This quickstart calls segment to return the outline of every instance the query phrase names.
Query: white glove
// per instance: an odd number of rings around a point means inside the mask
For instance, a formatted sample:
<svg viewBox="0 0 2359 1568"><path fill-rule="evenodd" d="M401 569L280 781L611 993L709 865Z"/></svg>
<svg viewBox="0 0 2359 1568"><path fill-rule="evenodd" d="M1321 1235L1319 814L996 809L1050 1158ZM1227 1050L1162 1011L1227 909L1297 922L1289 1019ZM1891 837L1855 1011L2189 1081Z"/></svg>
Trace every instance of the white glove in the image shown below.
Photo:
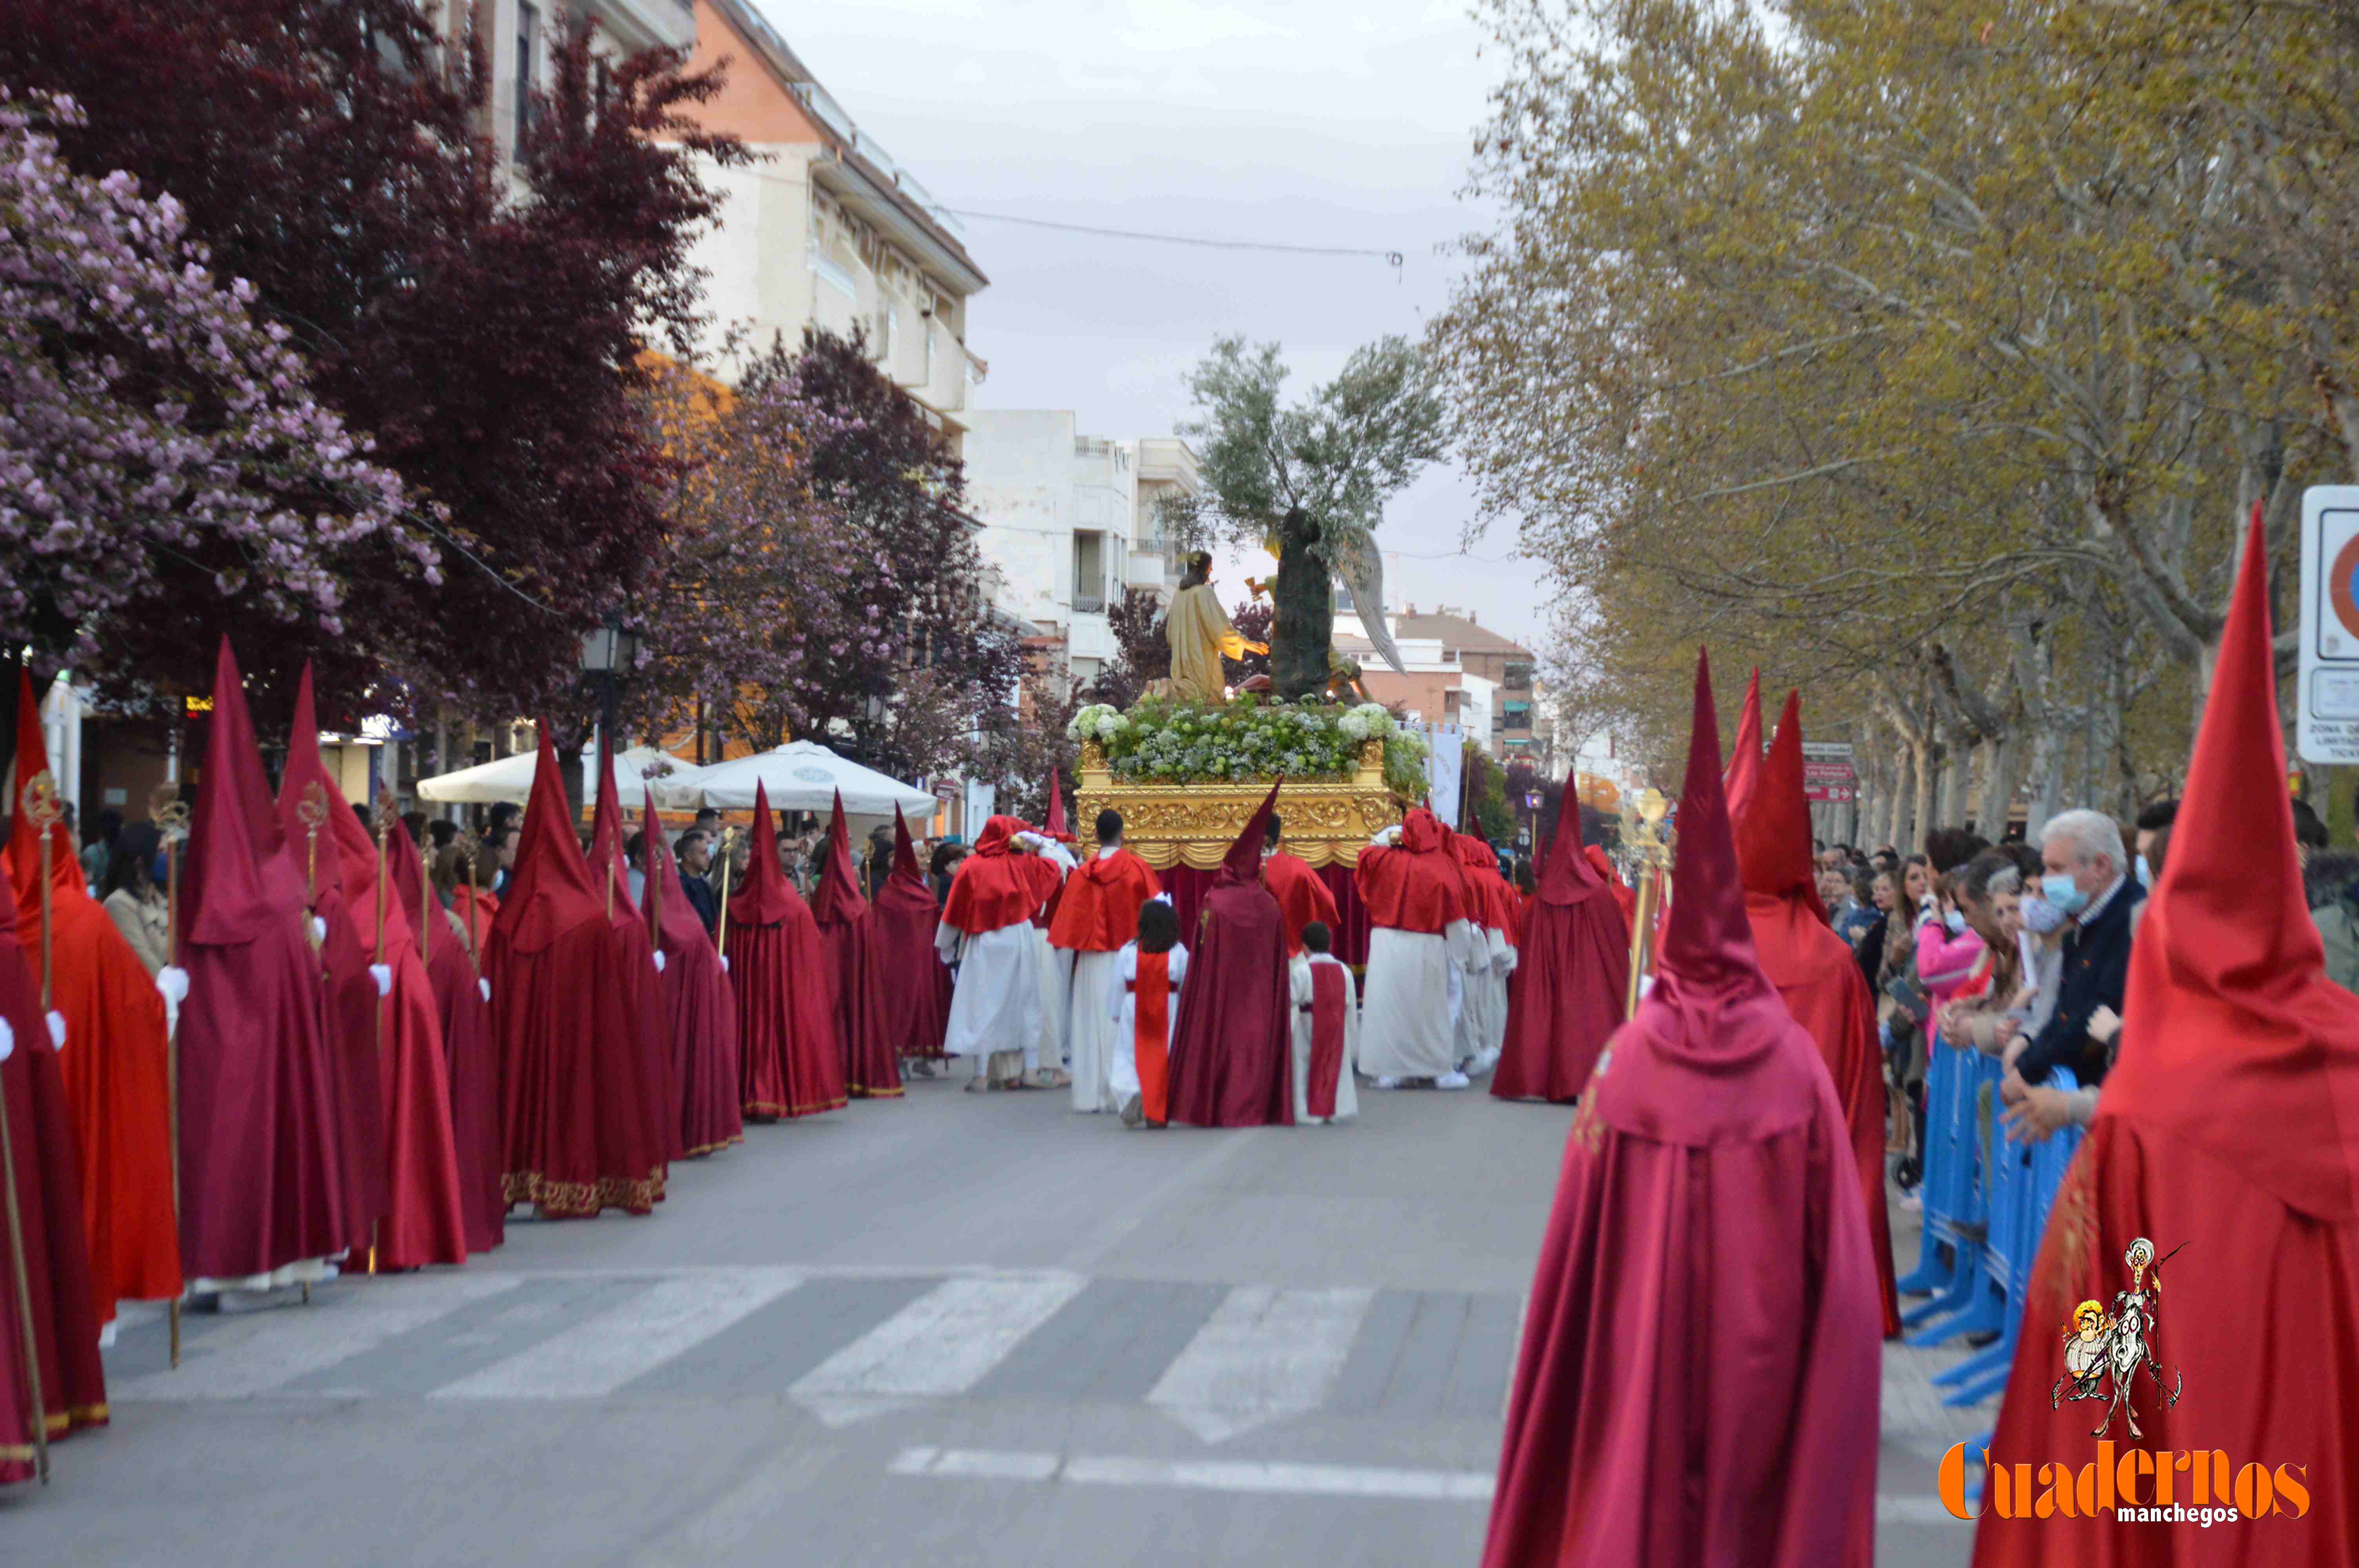
<svg viewBox="0 0 2359 1568"><path fill-rule="evenodd" d="M666 955L658 948L654 951L652 956L656 971L660 974L666 969Z"/></svg>
<svg viewBox="0 0 2359 1568"><path fill-rule="evenodd" d="M479 979L478 986L483 1000L485 1003L489 1003L491 997L491 987L488 979Z"/></svg>
<svg viewBox="0 0 2359 1568"><path fill-rule="evenodd" d="M1375 846L1390 847L1397 843L1402 830L1402 825L1396 824L1387 827L1375 835L1371 841Z"/></svg>
<svg viewBox="0 0 2359 1568"><path fill-rule="evenodd" d="M49 1031L54 1049L61 1051L66 1044L67 1034L67 1022L62 1012L53 1010L48 1012L47 1019Z"/></svg>
<svg viewBox="0 0 2359 1568"><path fill-rule="evenodd" d="M719 959L725 974L730 971L730 962L726 955L722 955Z"/></svg>
<svg viewBox="0 0 2359 1568"><path fill-rule="evenodd" d="M372 964L369 968L369 972L376 985L378 995L381 999L389 995L392 983L392 968L387 964Z"/></svg>
<svg viewBox="0 0 2359 1568"><path fill-rule="evenodd" d="M314 941L324 943L328 934L328 926L323 917L315 916L311 917L311 927Z"/></svg>
<svg viewBox="0 0 2359 1568"><path fill-rule="evenodd" d="M168 1003L176 1006L185 1001L190 991L190 979L186 969L175 966L168 966L160 969L155 978L156 987Z"/></svg>
<svg viewBox="0 0 2359 1568"><path fill-rule="evenodd" d="M1037 852L1045 849L1049 841L1041 834L1027 831L1017 833L1013 836L1013 841Z"/></svg>
<svg viewBox="0 0 2359 1568"><path fill-rule="evenodd" d="M15 1041L12 1028L5 1018L0 1018L0 1063L4 1063L11 1057L15 1048Z"/></svg>

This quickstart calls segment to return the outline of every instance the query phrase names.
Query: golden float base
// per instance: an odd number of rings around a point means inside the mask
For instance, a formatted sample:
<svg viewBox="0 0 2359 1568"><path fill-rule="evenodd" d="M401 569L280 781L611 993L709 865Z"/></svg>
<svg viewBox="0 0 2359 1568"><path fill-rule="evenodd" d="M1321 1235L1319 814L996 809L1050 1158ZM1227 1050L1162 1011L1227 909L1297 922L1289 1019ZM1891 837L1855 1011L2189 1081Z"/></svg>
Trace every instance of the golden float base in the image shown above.
<svg viewBox="0 0 2359 1568"><path fill-rule="evenodd" d="M1268 792L1271 780L1215 784L1126 783L1113 779L1101 748L1093 741L1083 742L1073 827L1086 839L1098 812L1111 807L1123 815L1125 846L1159 871L1181 864L1200 870L1215 869ZM1313 867L1356 864L1360 850L1376 832L1400 820L1404 806L1384 784L1384 743L1373 740L1364 747L1357 771L1351 780L1288 782L1277 798L1286 849Z"/></svg>

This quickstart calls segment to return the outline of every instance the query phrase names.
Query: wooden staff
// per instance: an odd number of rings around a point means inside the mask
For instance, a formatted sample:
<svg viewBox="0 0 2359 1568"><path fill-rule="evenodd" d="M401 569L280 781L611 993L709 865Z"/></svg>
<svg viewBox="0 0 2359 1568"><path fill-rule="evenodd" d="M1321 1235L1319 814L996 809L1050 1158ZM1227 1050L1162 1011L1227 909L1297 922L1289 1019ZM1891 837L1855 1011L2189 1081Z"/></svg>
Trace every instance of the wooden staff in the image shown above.
<svg viewBox="0 0 2359 1568"><path fill-rule="evenodd" d="M175 968L183 968L178 912L179 848L188 832L190 815L187 805L174 800L157 812L167 857L168 952ZM179 1057L177 1041L179 1012L177 1005L171 1011L168 1044L168 1117L176 1238L181 1211L181 1194ZM181 1295L185 1293L185 1278L182 1290L170 1301L168 1310L170 1342L170 1366L179 1365L181 1344Z"/></svg>
<svg viewBox="0 0 2359 1568"><path fill-rule="evenodd" d="M734 827L724 827L721 841L723 865L716 950L718 955L725 959L731 873L734 868L734 845L737 830Z"/></svg>
<svg viewBox="0 0 2359 1568"><path fill-rule="evenodd" d="M414 847L420 871L421 896L419 916L419 939L421 965L430 965L429 917L436 905L435 892L431 885L432 867L427 863L422 844Z"/></svg>
<svg viewBox="0 0 2359 1568"><path fill-rule="evenodd" d="M665 871L669 864L669 849L660 845L661 828L659 819L653 819L643 829L642 869L645 875L646 914L656 947L660 950L662 940L660 918L660 892Z"/></svg>
<svg viewBox="0 0 2359 1568"><path fill-rule="evenodd" d="M1623 819L1625 838L1641 861L1638 893L1632 930L1629 973L1625 994L1625 1021L1634 1016L1639 1001L1646 964L1649 958L1655 914L1659 905L1661 883L1672 859L1673 831L1668 820L1669 802L1658 790L1648 789L1641 799L1625 806Z"/></svg>
<svg viewBox="0 0 2359 1568"><path fill-rule="evenodd" d="M468 954L472 963L479 963L479 943L475 931L475 920L477 908L476 892L475 858L469 839L463 834L460 846L468 897L462 924Z"/></svg>
<svg viewBox="0 0 2359 1568"><path fill-rule="evenodd" d="M42 916L40 952L41 1006L45 1015L51 1007L53 958L51 855L53 828L62 820L63 807L59 799L53 774L45 768L25 784L20 799L25 816L38 828L40 895Z"/></svg>
<svg viewBox="0 0 2359 1568"><path fill-rule="evenodd" d="M50 1476L46 1405L41 1377L40 1355L32 1309L7 1099L5 1086L5 1070L0 1070L0 1173L5 1173L5 1196L10 1253L20 1334L25 1354L31 1430L38 1476L45 1486Z"/></svg>

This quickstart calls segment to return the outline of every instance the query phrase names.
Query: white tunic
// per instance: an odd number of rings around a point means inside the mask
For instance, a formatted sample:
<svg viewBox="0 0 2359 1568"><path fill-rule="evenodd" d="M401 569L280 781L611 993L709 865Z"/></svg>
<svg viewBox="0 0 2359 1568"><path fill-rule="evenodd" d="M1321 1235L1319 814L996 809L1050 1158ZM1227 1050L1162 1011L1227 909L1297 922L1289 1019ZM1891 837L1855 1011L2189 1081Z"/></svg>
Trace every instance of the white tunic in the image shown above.
<svg viewBox="0 0 2359 1568"><path fill-rule="evenodd" d="M1312 966L1329 965L1342 971L1344 999L1344 1048L1334 1094L1334 1121L1355 1117L1358 1108L1354 1070L1358 1054L1359 1019L1353 979L1349 968L1331 955L1304 955L1293 959L1290 968L1290 989L1295 1120L1299 1124L1318 1125L1330 1119L1312 1116L1308 1109L1309 1082L1312 1053L1312 1016L1308 1011L1313 1000Z"/></svg>
<svg viewBox="0 0 2359 1568"><path fill-rule="evenodd" d="M1115 1044L1118 1010L1114 1003L1123 999L1118 952L1059 952L1056 956L1071 972L1066 1044L1069 1054L1073 1109L1082 1113L1118 1108L1119 1101L1111 1099L1109 1073Z"/></svg>
<svg viewBox="0 0 2359 1568"><path fill-rule="evenodd" d="M1377 925L1371 932L1359 1046L1360 1072L1377 1077L1437 1077L1455 1071L1457 1058L1450 1001L1452 965L1471 962L1480 952L1478 933L1469 923L1459 920L1440 935Z"/></svg>
<svg viewBox="0 0 2359 1568"><path fill-rule="evenodd" d="M1136 1062L1136 1000L1128 986L1136 979L1137 947L1135 941L1114 954L1102 955L1111 960L1108 1015L1115 1027L1107 1057L1108 1077L1113 1104L1118 1107L1141 1090ZM1180 986L1186 973L1190 955L1184 944L1176 944L1167 955L1169 997L1167 1005L1167 1045L1176 1027Z"/></svg>
<svg viewBox="0 0 2359 1568"><path fill-rule="evenodd" d="M1045 1002L1050 991L1046 935L1027 919L982 934L966 934L946 922L938 926L935 946L944 963L959 966L945 1042L945 1051L951 1055L985 1055L998 1052L1023 1051L1029 1067L1054 1025ZM1034 834L1016 835L1068 872L1074 863L1062 848Z"/></svg>

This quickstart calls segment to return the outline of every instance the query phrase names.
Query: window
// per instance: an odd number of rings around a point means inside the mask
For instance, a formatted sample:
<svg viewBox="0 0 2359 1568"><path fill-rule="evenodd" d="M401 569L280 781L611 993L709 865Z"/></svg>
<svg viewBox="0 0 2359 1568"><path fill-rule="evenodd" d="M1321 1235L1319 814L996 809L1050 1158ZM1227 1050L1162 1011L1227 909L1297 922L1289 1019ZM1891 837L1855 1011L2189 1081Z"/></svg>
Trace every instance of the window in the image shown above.
<svg viewBox="0 0 2359 1568"><path fill-rule="evenodd" d="M518 5L516 29L516 55L515 71L515 135L517 156L521 155L527 129L534 122L537 111L535 95L539 39L539 13L536 5L526 2Z"/></svg>
<svg viewBox="0 0 2359 1568"><path fill-rule="evenodd" d="M1074 584L1072 608L1077 612L1099 613L1104 611L1105 536L1102 532L1077 531L1074 535Z"/></svg>
<svg viewBox="0 0 2359 1568"><path fill-rule="evenodd" d="M1505 665L1503 672L1503 683L1507 688L1519 690L1527 689L1530 687L1533 676L1533 665L1528 662L1509 662Z"/></svg>

